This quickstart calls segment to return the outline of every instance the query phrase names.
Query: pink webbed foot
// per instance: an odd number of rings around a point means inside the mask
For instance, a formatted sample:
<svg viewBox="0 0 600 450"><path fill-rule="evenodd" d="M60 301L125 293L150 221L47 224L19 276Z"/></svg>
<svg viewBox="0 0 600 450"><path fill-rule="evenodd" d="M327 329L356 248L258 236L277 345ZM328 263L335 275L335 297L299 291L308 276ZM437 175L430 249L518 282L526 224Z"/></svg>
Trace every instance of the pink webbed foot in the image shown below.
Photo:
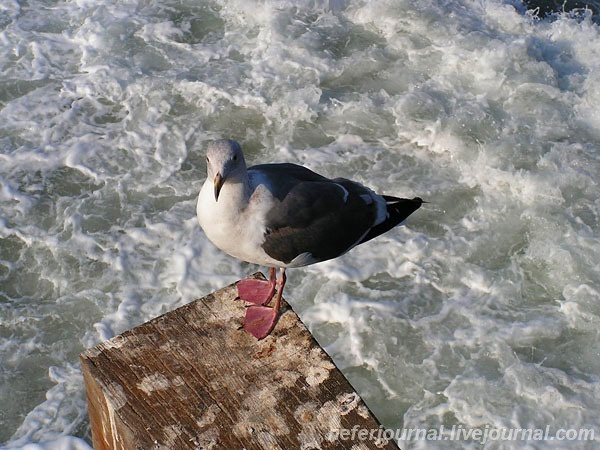
<svg viewBox="0 0 600 450"><path fill-rule="evenodd" d="M245 301L259 305L265 305L269 303L275 292L275 282L266 281L250 278L248 279L241 280L236 283L239 298Z"/></svg>
<svg viewBox="0 0 600 450"><path fill-rule="evenodd" d="M269 335L273 329L277 320L279 310L275 308L263 306L251 306L247 308L243 326L244 330L258 339L262 339Z"/></svg>
<svg viewBox="0 0 600 450"><path fill-rule="evenodd" d="M242 299L257 304L248 307L246 313L243 325L244 330L258 339L262 339L269 335L275 325L279 315L281 304L283 288L286 281L285 270L282 269L280 278L276 283L275 276L275 269L271 267L270 274L270 282L263 281L258 285L254 283L246 283L253 281L261 281L249 279L238 282L238 294ZM278 289L275 303L273 307L263 306L269 303L275 292L276 284ZM254 299L258 301L249 300L248 298ZM258 293L254 292L256 288Z"/></svg>

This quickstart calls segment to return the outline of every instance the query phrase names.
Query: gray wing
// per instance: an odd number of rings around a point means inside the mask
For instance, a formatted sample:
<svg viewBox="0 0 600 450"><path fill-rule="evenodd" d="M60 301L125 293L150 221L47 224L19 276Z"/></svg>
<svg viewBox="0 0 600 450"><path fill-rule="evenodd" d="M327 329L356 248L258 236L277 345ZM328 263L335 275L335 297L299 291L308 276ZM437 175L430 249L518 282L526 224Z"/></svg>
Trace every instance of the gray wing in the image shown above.
<svg viewBox="0 0 600 450"><path fill-rule="evenodd" d="M267 215L265 238L263 248L268 255L287 264L300 255L307 253L311 255L313 263L337 257L351 249L363 239L375 224L378 214L377 205L372 196L372 192L359 184L345 179L330 180L300 166L285 164L256 166L250 169L261 170L261 177L267 180L273 195L277 200Z"/></svg>

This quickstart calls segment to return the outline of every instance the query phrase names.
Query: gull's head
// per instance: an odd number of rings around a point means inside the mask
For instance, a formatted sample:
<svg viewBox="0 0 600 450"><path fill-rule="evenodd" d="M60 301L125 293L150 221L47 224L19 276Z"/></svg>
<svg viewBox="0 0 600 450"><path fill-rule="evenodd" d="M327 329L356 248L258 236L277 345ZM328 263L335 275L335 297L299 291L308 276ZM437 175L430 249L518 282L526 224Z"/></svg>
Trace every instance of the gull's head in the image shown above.
<svg viewBox="0 0 600 450"><path fill-rule="evenodd" d="M213 181L215 201L218 201L219 194L224 183L228 180L233 182L242 180L246 172L246 166L243 153L238 142L232 140L224 139L210 142L207 147L206 155L207 161L207 171L208 179Z"/></svg>

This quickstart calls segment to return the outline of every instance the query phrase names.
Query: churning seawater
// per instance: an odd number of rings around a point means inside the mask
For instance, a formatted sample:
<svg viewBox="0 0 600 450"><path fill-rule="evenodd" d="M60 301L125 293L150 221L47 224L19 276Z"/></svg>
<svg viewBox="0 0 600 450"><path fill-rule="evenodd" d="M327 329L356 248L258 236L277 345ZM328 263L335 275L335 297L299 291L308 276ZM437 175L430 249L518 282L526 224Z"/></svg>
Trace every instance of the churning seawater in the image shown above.
<svg viewBox="0 0 600 450"><path fill-rule="evenodd" d="M232 282L258 269L222 254L209 243L195 221L195 200L205 175L204 148L206 140L228 136L242 142L249 163L290 161L329 175L354 178L381 192L430 200L406 224L336 260L290 272L286 297L386 428L506 428L595 429L596 442L487 442L487 448L596 448L600 434L600 32L590 10L539 19L517 0L336 0L328 1L168 0L3 0L0 8L0 441L7 448L88 449L89 435L85 397L78 357L81 350ZM479 441L401 442L403 448L482 448Z"/></svg>

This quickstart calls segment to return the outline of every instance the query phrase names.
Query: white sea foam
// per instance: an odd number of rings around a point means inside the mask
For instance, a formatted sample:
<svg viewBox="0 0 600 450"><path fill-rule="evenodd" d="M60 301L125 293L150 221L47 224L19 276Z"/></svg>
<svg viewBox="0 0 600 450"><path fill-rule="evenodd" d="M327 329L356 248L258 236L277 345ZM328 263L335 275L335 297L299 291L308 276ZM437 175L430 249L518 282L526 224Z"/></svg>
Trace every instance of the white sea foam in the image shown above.
<svg viewBox="0 0 600 450"><path fill-rule="evenodd" d="M194 220L195 198L205 175L204 142L210 138L229 137L242 141L249 162L288 161L304 164L327 175L351 177L389 195L420 196L430 201L399 228L331 262L290 271L286 296L385 426L395 429L421 426L594 428L600 437L598 386L599 258L600 34L589 13L538 20L517 1L323 1L99 2L33 2L4 1L0 7L0 345L0 440L7 449L88 449L89 443L83 385L76 355L84 349L256 270L221 253L207 241ZM561 441L562 448L594 448L593 443ZM438 442L409 442L407 448L433 448ZM463 449L478 443L443 442ZM522 442L505 442L502 448L521 448ZM530 442L532 448L545 448L546 443Z"/></svg>

